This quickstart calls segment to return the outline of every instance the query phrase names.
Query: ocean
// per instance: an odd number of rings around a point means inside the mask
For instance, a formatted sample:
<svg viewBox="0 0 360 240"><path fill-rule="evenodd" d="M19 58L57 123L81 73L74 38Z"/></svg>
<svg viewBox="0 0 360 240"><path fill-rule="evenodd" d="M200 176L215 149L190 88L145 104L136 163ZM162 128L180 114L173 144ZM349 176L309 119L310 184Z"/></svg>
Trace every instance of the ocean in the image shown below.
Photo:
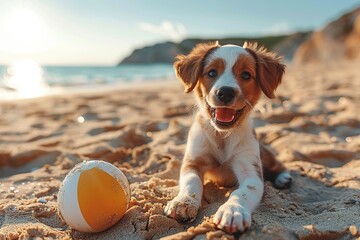
<svg viewBox="0 0 360 240"><path fill-rule="evenodd" d="M107 87L112 86L123 86L131 84L136 84L141 82L158 81L172 81L175 77L174 71L172 65L168 64L129 65L111 66L39 66L36 62L30 61L19 61L9 66L0 66L0 100L9 99L30 98L73 90Z"/></svg>

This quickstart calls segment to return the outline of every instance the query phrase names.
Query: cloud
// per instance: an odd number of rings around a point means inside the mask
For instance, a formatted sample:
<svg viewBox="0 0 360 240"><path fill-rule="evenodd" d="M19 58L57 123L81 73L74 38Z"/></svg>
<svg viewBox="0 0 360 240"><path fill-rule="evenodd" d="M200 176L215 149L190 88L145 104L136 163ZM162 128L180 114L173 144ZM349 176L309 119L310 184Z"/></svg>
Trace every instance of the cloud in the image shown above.
<svg viewBox="0 0 360 240"><path fill-rule="evenodd" d="M277 23L271 26L265 30L265 33L270 34L280 34L289 33L291 30L290 26L285 22L280 22L282 23Z"/></svg>
<svg viewBox="0 0 360 240"><path fill-rule="evenodd" d="M167 20L163 20L160 25L156 25L149 23L145 22L139 23L139 28L144 31L157 34L162 35L174 41L180 41L185 37L187 32L185 26L181 23L173 23Z"/></svg>

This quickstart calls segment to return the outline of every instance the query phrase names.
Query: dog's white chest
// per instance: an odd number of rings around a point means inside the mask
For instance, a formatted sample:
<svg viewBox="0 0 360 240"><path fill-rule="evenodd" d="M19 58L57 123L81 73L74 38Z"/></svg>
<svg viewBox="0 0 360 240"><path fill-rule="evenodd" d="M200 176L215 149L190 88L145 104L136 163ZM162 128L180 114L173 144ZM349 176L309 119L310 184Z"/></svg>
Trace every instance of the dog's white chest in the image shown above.
<svg viewBox="0 0 360 240"><path fill-rule="evenodd" d="M220 164L222 164L227 161L230 160L240 153L242 148L244 147L243 140L242 136L231 135L227 137L227 138L216 141L215 139L212 139L211 143L214 157L215 157Z"/></svg>

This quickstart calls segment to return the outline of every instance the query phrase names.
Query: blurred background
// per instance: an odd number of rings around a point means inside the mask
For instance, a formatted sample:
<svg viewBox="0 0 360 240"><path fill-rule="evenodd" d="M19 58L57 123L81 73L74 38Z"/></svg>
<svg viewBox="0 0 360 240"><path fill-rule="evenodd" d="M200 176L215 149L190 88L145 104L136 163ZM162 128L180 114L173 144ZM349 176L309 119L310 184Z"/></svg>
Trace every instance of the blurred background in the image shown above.
<svg viewBox="0 0 360 240"><path fill-rule="evenodd" d="M314 62L329 62L341 59L349 60L357 59L360 51L360 2L355 0L329 1L315 1L309 0L292 2L279 0L273 1L238 1L234 0L222 1L209 0L205 2L197 0L167 1L163 0L153 1L142 0L130 1L117 1L113 0L101 1L84 0L72 1L39 1L33 0L23 1L0 1L0 99L28 98L74 90L127 85L151 80L174 81L174 73L171 65L176 55L187 53L198 42L219 40L220 44L242 44L246 40L257 41L284 56L288 64L308 64Z"/></svg>

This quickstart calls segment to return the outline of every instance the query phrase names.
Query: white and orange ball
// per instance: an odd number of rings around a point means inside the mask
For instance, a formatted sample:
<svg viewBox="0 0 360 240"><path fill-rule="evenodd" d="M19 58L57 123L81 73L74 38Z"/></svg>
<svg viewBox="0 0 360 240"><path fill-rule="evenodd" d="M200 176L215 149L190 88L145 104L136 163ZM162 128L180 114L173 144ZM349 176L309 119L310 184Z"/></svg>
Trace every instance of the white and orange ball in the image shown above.
<svg viewBox="0 0 360 240"><path fill-rule="evenodd" d="M125 213L128 207L130 199L130 190L129 183L125 175L116 167L108 162L94 160L92 161L85 161L75 166L68 174L61 185L58 196L58 202L60 214L66 223L73 229L84 232L99 232L107 229L119 221Z"/></svg>

